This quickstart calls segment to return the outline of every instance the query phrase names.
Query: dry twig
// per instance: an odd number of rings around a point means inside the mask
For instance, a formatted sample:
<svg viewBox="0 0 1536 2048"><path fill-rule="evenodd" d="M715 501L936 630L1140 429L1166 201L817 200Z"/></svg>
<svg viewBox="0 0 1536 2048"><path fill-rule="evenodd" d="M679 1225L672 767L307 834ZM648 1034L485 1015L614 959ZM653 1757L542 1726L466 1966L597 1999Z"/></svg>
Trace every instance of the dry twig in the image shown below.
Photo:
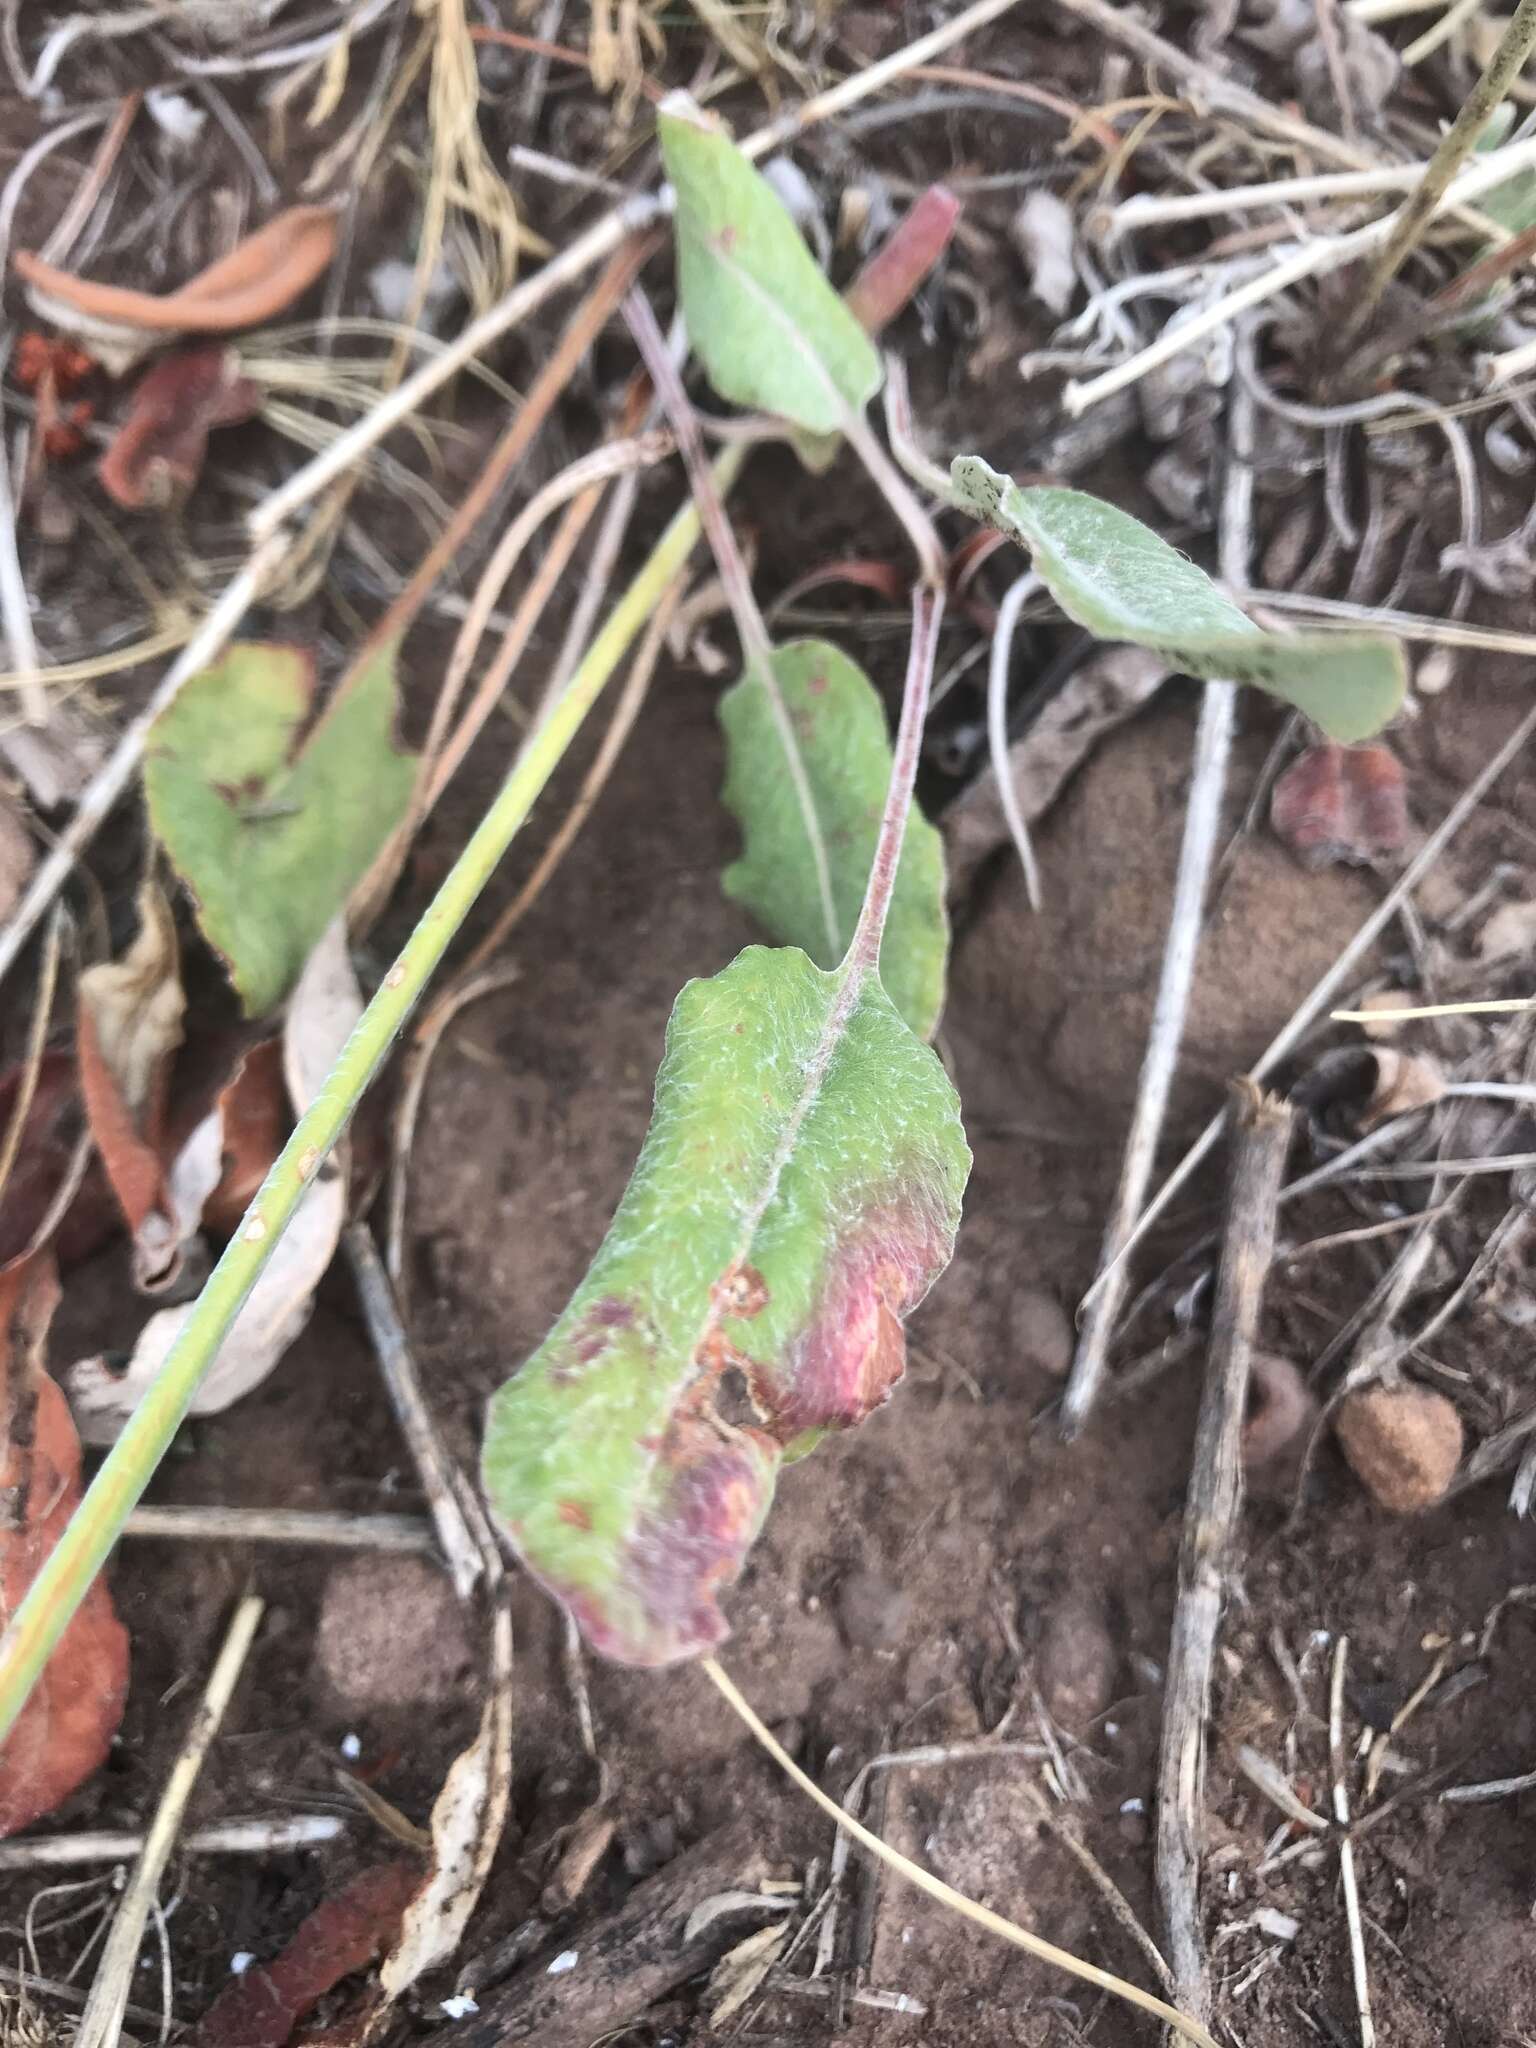
<svg viewBox="0 0 1536 2048"><path fill-rule="evenodd" d="M1242 1498L1241 1435L1264 1286L1274 1253L1277 1207L1290 1130L1289 1107L1249 1083L1237 1084L1237 1133L1228 1198L1227 1225L1186 1506L1163 1717L1157 1829L1158 1890L1177 2000L1205 2022L1210 2019L1212 1995L1200 1917L1199 1882L1207 1734L1217 1634Z"/></svg>

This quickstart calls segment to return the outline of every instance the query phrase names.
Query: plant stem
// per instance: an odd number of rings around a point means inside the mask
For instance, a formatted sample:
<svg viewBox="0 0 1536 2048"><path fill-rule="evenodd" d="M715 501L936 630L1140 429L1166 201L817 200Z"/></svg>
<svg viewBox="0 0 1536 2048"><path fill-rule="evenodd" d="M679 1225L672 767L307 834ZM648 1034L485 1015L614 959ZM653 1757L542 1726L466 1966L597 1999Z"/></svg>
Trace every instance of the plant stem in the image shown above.
<svg viewBox="0 0 1536 2048"><path fill-rule="evenodd" d="M638 287L625 296L624 313L662 409L675 434L706 539L715 558L720 581L740 637L747 666L752 669L771 669L773 650L763 617L752 590L750 574L711 471L698 419L649 301Z"/></svg>
<svg viewBox="0 0 1536 2048"><path fill-rule="evenodd" d="M944 589L921 582L912 592L913 624L903 698L886 801L866 892L848 955L850 964L875 969L895 884L907 820L910 813L932 681L944 603Z"/></svg>
<svg viewBox="0 0 1536 2048"><path fill-rule="evenodd" d="M1536 45L1536 0L1520 0L1495 51L1427 165L1421 182L1397 217L1392 236L1374 263L1363 292L1346 329L1346 342L1355 339L1372 316L1384 292L1418 241L1454 177Z"/></svg>
<svg viewBox="0 0 1536 2048"><path fill-rule="evenodd" d="M300 1120L207 1282L179 1337L0 1640L0 1742L8 1734L43 1667L167 1449L198 1387L308 1185L340 1137L362 1095L459 928L624 655L693 549L701 528L692 503L681 508L609 618L545 724L535 734L350 1035L315 1102ZM732 446L721 453L714 471L721 488L732 482L748 451Z"/></svg>

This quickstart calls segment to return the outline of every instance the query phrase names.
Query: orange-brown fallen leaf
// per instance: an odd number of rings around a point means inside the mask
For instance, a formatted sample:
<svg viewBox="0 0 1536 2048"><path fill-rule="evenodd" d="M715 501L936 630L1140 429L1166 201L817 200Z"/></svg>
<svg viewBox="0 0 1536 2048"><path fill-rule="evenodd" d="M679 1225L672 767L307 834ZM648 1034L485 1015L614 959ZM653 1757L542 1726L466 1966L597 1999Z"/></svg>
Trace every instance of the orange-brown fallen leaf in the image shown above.
<svg viewBox="0 0 1536 2048"><path fill-rule="evenodd" d="M31 252L18 251L13 260L14 272L31 288L38 311L67 325L54 309L71 309L90 320L165 336L179 333L226 334L263 322L282 312L329 267L337 243L337 213L331 206L311 205L288 209L244 239L237 247L177 291L162 295L88 280L60 269Z"/></svg>
<svg viewBox="0 0 1536 2048"><path fill-rule="evenodd" d="M253 417L261 404L261 387L241 374L236 350L216 345L190 349L162 358L141 377L125 415L97 471L108 496L128 510L166 503L190 489L200 475L210 432L216 427L237 424Z"/></svg>
<svg viewBox="0 0 1536 2048"><path fill-rule="evenodd" d="M60 1294L51 1261L39 1255L0 1270L0 1360L8 1401L0 1466L0 1623L8 1623L81 1498L79 1441L63 1395L41 1364L47 1329ZM10 1835L53 1810L103 1762L122 1717L128 1686L129 1644L103 1579L96 1580L61 1638L33 1694L0 1750L0 1836Z"/></svg>
<svg viewBox="0 0 1536 2048"><path fill-rule="evenodd" d="M393 1939L406 1906L421 1882L421 1866L402 1859L366 1869L304 1919L283 1951L271 1963L254 1966L228 1984L208 2010L193 2036L193 2048L283 2048L296 2026L337 1983L379 1957Z"/></svg>

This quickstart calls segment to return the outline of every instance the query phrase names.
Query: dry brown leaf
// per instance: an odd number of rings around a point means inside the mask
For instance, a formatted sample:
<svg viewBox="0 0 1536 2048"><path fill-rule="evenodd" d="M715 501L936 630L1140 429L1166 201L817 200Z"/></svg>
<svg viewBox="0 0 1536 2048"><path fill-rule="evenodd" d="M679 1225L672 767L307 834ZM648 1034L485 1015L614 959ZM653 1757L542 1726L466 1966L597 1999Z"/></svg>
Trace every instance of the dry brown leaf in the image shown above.
<svg viewBox="0 0 1536 2048"><path fill-rule="evenodd" d="M147 881L139 891L140 933L122 960L94 966L80 975L77 1044L81 1086L93 1135L134 1242L134 1267L137 1283L145 1288L167 1285L179 1267L181 1234L161 1159L171 1061L182 1040L185 997L179 977L179 950L171 907L157 884Z"/></svg>
<svg viewBox="0 0 1536 2048"><path fill-rule="evenodd" d="M190 1413L219 1413L264 1380L309 1321L315 1290L329 1266L347 1213L347 1170L338 1154L323 1163L221 1347L215 1364L198 1389ZM291 997L284 1029L283 1057L292 1108L300 1114L312 1102L363 1007L338 919L316 948ZM194 1305L180 1304L152 1316L140 1334L126 1368L120 1370L100 1356L77 1361L65 1377L82 1436L90 1443L112 1443L176 1340ZM222 1149L207 1120L194 1135L195 1169L185 1150L177 1164L201 1174L205 1201L218 1181Z"/></svg>
<svg viewBox="0 0 1536 2048"><path fill-rule="evenodd" d="M253 417L263 400L260 386L240 373L239 353L230 347L210 346L170 354L149 368L136 386L126 414L97 470L102 486L116 503L128 509L167 505L189 492L201 473L210 432L217 427L241 423Z"/></svg>
<svg viewBox="0 0 1536 2048"><path fill-rule="evenodd" d="M406 1904L420 1880L420 1865L402 1859L366 1869L308 1915L274 1961L254 1966L228 1984L203 2017L193 2036L194 2048L283 2048L296 2026L336 1984L373 1961L391 1941Z"/></svg>
<svg viewBox="0 0 1536 2048"><path fill-rule="evenodd" d="M0 1270L0 1367L5 1389L3 1460L0 1464L0 1624L8 1623L81 1499L80 1446L63 1395L42 1366L47 1331L60 1294L51 1259L40 1254ZM121 1720L128 1685L129 1645L103 1578L97 1578L68 1626L0 1752L0 1836L14 1833L52 1810L102 1763Z"/></svg>
<svg viewBox="0 0 1536 2048"><path fill-rule="evenodd" d="M149 351L182 334L226 334L270 320L287 309L331 264L337 241L337 211L329 205L310 205L285 210L176 292L161 295L89 281L57 268L31 252L16 252L12 268L27 286L29 300L36 314L79 338L95 357L119 375Z"/></svg>

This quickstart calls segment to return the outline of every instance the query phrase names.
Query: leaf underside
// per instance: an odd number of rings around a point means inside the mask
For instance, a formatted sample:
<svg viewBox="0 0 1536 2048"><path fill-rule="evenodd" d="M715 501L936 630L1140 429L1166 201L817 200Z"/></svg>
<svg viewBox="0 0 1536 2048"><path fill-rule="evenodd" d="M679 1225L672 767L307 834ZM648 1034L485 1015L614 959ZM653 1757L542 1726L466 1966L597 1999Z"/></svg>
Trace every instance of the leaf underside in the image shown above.
<svg viewBox="0 0 1536 2048"><path fill-rule="evenodd" d="M395 647L389 645L358 671L300 744L314 689L313 665L303 649L246 642L231 647L220 664L191 679L151 730L144 775L151 825L195 900L204 935L224 959L248 1017L268 1014L287 996L320 938L406 808L413 781L413 762L393 744Z"/></svg>
<svg viewBox="0 0 1536 2048"><path fill-rule="evenodd" d="M676 1001L657 1083L654 1116L632 1178L589 1272L542 1348L491 1401L482 1477L491 1506L528 1569L565 1602L596 1649L625 1663L658 1666L709 1648L726 1633L717 1595L734 1580L769 1507L779 1466L826 1430L852 1426L884 1401L904 1368L903 1320L950 1259L969 1160L953 1090L937 1058L902 1021L874 974L822 971L799 950L750 947L717 976L688 983Z"/></svg>
<svg viewBox="0 0 1536 2048"><path fill-rule="evenodd" d="M874 854L892 762L885 712L876 691L858 666L828 642L805 639L774 650L771 683L750 672L721 698L720 715L728 746L723 801L743 828L743 853L722 878L726 892L752 912L776 941L800 947L825 969L839 964L853 935ZM942 1009L948 942L942 838L914 806L909 817L880 959L881 980L897 1009L919 1037L931 1040Z"/></svg>
<svg viewBox="0 0 1536 2048"><path fill-rule="evenodd" d="M781 201L719 125L703 116L683 95L672 95L658 111L657 126L665 170L676 194L675 234L679 287L689 338L717 392L731 403L777 415L815 436L839 433L849 412L859 413L882 381L879 355L868 336L822 274Z"/></svg>
<svg viewBox="0 0 1536 2048"><path fill-rule="evenodd" d="M975 457L959 457L952 465L952 481L963 508L1027 547L1037 570L1063 612L1102 639L1145 645L1187 675L1255 685L1299 709L1335 740L1351 744L1380 730L1400 708L1407 683L1401 648L1386 636L1363 633L1272 635L1253 624L1203 572L1134 517L1088 494L1055 487L1022 488Z"/></svg>

